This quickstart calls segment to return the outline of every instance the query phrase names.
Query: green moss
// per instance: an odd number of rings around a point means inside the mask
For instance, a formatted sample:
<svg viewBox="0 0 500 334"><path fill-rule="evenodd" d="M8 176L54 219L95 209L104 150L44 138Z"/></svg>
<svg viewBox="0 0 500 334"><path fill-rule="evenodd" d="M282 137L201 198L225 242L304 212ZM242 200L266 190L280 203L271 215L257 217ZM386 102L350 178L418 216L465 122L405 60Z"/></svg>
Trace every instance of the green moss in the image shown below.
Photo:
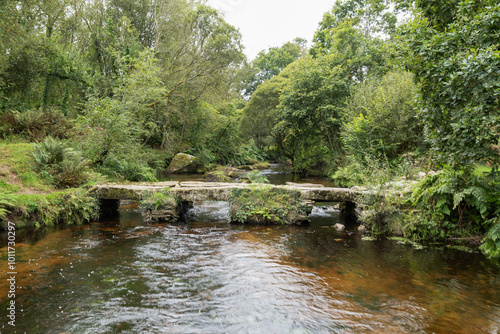
<svg viewBox="0 0 500 334"><path fill-rule="evenodd" d="M260 187L244 188L236 188L231 190L229 201L230 205L230 220L236 222L245 223L249 222L254 223L277 224L292 224L297 223L303 220L307 217L307 203L300 198L300 192L294 190L261 186Z"/></svg>
<svg viewBox="0 0 500 334"><path fill-rule="evenodd" d="M181 202L179 197L171 193L170 194L168 189L161 192L155 192L149 193L144 196L140 206L145 221L153 221L157 222L164 221L175 221L179 218Z"/></svg>

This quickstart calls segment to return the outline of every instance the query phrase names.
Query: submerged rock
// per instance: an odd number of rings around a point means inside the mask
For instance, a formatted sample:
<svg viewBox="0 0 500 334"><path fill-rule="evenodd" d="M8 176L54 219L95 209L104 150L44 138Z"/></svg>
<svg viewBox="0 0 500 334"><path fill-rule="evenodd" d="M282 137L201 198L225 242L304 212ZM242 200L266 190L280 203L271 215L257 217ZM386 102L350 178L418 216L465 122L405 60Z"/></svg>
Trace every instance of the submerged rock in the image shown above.
<svg viewBox="0 0 500 334"><path fill-rule="evenodd" d="M197 173L201 168L202 170L202 165L198 158L194 156L184 153L179 153L174 156L166 171L168 173Z"/></svg>
<svg viewBox="0 0 500 334"><path fill-rule="evenodd" d="M333 226L336 230L341 231L345 230L345 226L342 224L336 223L338 224L336 224Z"/></svg>

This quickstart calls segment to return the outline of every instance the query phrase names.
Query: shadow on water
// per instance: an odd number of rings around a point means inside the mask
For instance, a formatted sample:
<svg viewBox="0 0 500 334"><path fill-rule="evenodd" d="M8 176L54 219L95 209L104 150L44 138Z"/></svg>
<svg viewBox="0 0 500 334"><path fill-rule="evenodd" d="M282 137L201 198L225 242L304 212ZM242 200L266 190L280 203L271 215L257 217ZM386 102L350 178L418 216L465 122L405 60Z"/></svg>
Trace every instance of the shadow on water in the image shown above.
<svg viewBox="0 0 500 334"><path fill-rule="evenodd" d="M16 331L20 333L305 333L498 333L500 329L500 270L478 253L467 253L445 248L429 248L418 249L393 241L376 242L363 240L362 234L353 229L338 231L333 228L336 223L344 223L340 213L329 204L314 207L309 226L270 226L227 224L228 208L224 202L198 202L187 214L187 222L175 224L145 224L136 204L121 205L118 216L101 222L53 229L42 232L28 232L18 237L16 248L17 289L16 302L17 308ZM6 323L7 289L6 280L0 280L0 333L11 333ZM6 249L3 245L0 271L6 268Z"/></svg>

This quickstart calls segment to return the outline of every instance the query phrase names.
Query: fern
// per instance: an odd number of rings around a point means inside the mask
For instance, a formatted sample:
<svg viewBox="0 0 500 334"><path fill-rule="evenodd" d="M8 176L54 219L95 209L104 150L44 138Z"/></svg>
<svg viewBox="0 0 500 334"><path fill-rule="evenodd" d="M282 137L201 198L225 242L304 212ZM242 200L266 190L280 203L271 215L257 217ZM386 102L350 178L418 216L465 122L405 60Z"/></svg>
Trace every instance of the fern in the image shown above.
<svg viewBox="0 0 500 334"><path fill-rule="evenodd" d="M60 187L68 187L79 186L87 181L87 176L86 172L89 162L88 160L84 158L80 152L68 147L62 142L51 137L47 137L42 143L35 145L33 154L34 160L39 170L49 174L55 182L55 186Z"/></svg>
<svg viewBox="0 0 500 334"><path fill-rule="evenodd" d="M479 234L484 232L484 228L491 225L490 221L494 216L499 191L497 177L487 178L473 174L469 171L457 170L446 168L441 172L424 178L415 190L411 198L411 204L418 213L413 215L413 221L409 225L410 233L419 238L439 239L452 236L468 236L472 234Z"/></svg>
<svg viewBox="0 0 500 334"><path fill-rule="evenodd" d="M500 216L498 216L488 222L493 224L483 240L483 244L479 247L487 256L491 258L500 257Z"/></svg>
<svg viewBox="0 0 500 334"><path fill-rule="evenodd" d="M13 193L10 192L0 191L0 220L5 220L9 211L8 209L9 207L13 207L15 203L16 197Z"/></svg>

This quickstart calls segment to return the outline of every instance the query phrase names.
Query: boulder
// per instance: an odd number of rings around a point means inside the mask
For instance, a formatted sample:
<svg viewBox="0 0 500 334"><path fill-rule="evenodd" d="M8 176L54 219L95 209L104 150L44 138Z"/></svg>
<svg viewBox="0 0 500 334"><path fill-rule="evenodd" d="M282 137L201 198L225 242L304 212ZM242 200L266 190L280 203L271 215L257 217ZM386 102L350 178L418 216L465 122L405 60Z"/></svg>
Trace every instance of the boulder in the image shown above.
<svg viewBox="0 0 500 334"><path fill-rule="evenodd" d="M194 156L184 153L179 153L174 156L166 171L168 173L197 173L199 169L201 169L202 165L199 160L199 159Z"/></svg>
<svg viewBox="0 0 500 334"><path fill-rule="evenodd" d="M205 173L205 178L207 182L229 182L231 179L231 177L227 175L222 171L213 171Z"/></svg>

